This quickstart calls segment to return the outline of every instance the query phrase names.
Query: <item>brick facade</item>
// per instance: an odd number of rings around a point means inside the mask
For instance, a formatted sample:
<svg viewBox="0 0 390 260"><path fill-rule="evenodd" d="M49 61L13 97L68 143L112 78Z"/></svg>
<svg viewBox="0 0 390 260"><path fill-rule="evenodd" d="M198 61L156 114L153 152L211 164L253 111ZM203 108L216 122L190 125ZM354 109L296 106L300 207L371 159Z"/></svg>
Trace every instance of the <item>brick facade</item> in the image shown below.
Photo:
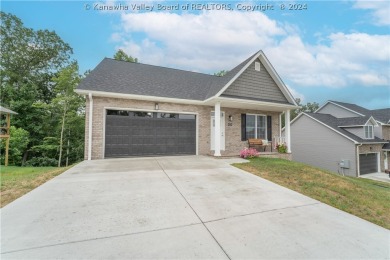
<svg viewBox="0 0 390 260"><path fill-rule="evenodd" d="M93 97L93 114L92 137L92 159L104 159L104 140L105 108L132 109L141 109L147 111L154 111L155 102L137 100L100 97ZM272 136L279 135L279 113L255 110L244 110L233 108L225 108L222 103L221 111L225 112L225 151L221 151L222 156L231 155L238 155L240 150L247 146L247 141L241 141L241 114L245 113L260 114L272 116ZM198 126L198 155L205 155L213 154L214 152L210 150L210 143L211 113L215 108L212 106L204 106L196 105L159 102L159 111L174 112L184 112L197 114ZM88 139L89 101L87 97L86 100L85 159L88 159ZM228 119L230 114L233 118L231 123Z"/></svg>

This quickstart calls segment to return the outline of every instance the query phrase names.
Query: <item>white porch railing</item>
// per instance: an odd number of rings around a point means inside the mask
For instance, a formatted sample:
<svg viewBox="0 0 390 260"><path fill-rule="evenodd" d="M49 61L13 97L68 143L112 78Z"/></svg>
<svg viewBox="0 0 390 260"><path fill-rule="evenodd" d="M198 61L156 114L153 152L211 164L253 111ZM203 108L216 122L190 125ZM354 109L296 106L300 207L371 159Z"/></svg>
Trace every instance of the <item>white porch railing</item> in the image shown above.
<svg viewBox="0 0 390 260"><path fill-rule="evenodd" d="M286 138L283 136L274 136L273 139L273 144L276 149L276 146L279 144L286 144Z"/></svg>

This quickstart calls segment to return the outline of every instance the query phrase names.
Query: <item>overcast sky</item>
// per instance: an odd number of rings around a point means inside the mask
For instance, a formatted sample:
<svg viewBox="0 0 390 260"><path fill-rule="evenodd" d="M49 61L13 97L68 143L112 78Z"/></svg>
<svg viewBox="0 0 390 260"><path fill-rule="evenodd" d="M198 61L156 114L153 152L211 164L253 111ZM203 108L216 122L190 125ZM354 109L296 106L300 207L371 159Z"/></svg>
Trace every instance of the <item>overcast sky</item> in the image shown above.
<svg viewBox="0 0 390 260"><path fill-rule="evenodd" d="M17 15L28 28L55 30L74 50L74 58L79 62L81 73L88 69L92 69L105 57L111 57L120 48L143 63L170 67L206 73L212 73L222 70L229 70L260 49L264 52L292 93L306 102L317 102L321 104L328 99L354 103L370 108L390 107L390 1L312 1L308 2L270 1L218 1L208 2L182 1L179 5L179 10L163 11L156 9L160 7L175 9L177 2L171 1L131 1L127 2L63 1L2 1L2 10ZM115 5L122 10L103 10ZM148 6L149 10L132 10L134 6L142 9ZM210 4L201 6L195 3Z"/></svg>

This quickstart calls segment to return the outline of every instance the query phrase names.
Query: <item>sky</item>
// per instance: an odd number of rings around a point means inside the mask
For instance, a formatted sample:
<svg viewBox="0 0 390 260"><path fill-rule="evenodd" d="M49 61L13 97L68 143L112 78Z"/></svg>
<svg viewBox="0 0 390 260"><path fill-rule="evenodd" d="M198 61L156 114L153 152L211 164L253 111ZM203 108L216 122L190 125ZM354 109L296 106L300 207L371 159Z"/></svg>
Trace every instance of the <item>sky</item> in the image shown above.
<svg viewBox="0 0 390 260"><path fill-rule="evenodd" d="M54 31L73 48L73 59L77 60L80 67L80 73L93 68L105 57L112 57L118 49L122 49L128 54L137 58L142 63L212 74L221 70L230 70L259 50L263 51L294 96L301 99L302 103L315 102L322 104L327 100L355 103L370 109L390 107L390 1L362 1L358 0L328 1L176 1L169 0L161 1L148 0L142 1L30 1L6 0L1 2L1 10L15 15L21 19L25 26L36 30L43 29ZM118 10L107 10L114 7Z"/></svg>

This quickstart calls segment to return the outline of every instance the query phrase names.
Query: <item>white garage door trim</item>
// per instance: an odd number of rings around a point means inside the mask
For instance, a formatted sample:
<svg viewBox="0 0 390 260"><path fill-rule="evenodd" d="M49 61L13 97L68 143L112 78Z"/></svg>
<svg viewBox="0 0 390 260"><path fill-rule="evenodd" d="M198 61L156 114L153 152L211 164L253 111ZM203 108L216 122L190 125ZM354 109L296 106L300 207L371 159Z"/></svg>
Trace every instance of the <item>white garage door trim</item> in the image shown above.
<svg viewBox="0 0 390 260"><path fill-rule="evenodd" d="M102 152L104 160L105 158L105 147L106 139L105 141L106 127L106 118L107 110L123 110L132 111L153 112L174 113L183 114L187 114L196 115L196 155L200 154L199 153L198 151L199 147L199 129L198 131L199 123L199 114L198 112L194 112L169 110L160 110L142 109L138 108L120 107L104 107L103 112L103 136L102 141L103 139Z"/></svg>

